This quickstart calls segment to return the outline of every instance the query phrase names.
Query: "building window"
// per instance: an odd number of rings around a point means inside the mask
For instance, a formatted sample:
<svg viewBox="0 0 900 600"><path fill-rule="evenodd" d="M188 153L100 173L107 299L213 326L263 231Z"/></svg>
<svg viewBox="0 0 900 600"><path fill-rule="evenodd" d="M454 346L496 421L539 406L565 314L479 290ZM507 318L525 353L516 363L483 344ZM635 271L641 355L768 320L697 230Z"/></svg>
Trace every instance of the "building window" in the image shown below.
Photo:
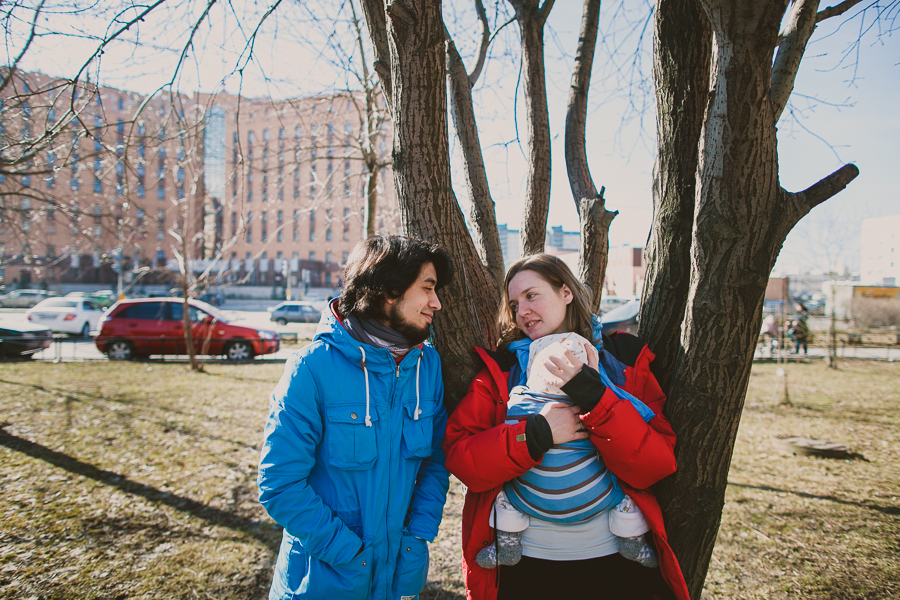
<svg viewBox="0 0 900 600"><path fill-rule="evenodd" d="M247 215L246 224L246 242L251 244L252 240L252 212L248 211Z"/></svg>
<svg viewBox="0 0 900 600"><path fill-rule="evenodd" d="M344 251L342 254L342 264L346 264L348 260L349 254L349 252L348 251Z"/></svg>
<svg viewBox="0 0 900 600"><path fill-rule="evenodd" d="M315 209L309 209L309 241L315 241L315 220L316 218Z"/></svg>
<svg viewBox="0 0 900 600"><path fill-rule="evenodd" d="M236 212L232 212L231 225L232 232L232 236L236 236L237 234L237 227L238 225L237 220L238 216Z"/></svg>
<svg viewBox="0 0 900 600"><path fill-rule="evenodd" d="M350 211L349 207L345 207L343 213L343 227L342 236L344 241L349 241L349 236L350 226L349 219Z"/></svg>
<svg viewBox="0 0 900 600"><path fill-rule="evenodd" d="M310 251L308 257L309 260L313 261L316 259L315 255L315 251Z"/></svg>
<svg viewBox="0 0 900 600"><path fill-rule="evenodd" d="M331 263L332 259L332 253L331 251L327 251L325 255L325 262L327 263Z"/></svg>
<svg viewBox="0 0 900 600"><path fill-rule="evenodd" d="M299 227L300 211L295 209L293 213L292 232L292 240L295 242L299 241Z"/></svg>
<svg viewBox="0 0 900 600"><path fill-rule="evenodd" d="M266 243L267 239L267 226L268 222L267 215L268 213L265 211L263 211L261 217L261 241Z"/></svg>

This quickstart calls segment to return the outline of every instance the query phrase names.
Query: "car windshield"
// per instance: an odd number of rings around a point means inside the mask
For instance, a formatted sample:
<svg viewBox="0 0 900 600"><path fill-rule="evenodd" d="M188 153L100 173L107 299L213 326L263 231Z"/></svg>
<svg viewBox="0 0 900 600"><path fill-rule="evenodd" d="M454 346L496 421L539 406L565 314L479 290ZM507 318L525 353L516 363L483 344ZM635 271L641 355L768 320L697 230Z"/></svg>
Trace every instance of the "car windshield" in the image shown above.
<svg viewBox="0 0 900 600"><path fill-rule="evenodd" d="M191 304L213 316L218 321L222 323L227 323L231 320L226 315L211 305L205 302L197 300L193 300Z"/></svg>
<svg viewBox="0 0 900 600"><path fill-rule="evenodd" d="M630 301L625 304L614 309L605 314L601 318L601 323L607 323L625 321L633 318L638 314L640 307L640 301Z"/></svg>
<svg viewBox="0 0 900 600"><path fill-rule="evenodd" d="M58 299L51 299L40 302L35 308L77 308L77 301Z"/></svg>

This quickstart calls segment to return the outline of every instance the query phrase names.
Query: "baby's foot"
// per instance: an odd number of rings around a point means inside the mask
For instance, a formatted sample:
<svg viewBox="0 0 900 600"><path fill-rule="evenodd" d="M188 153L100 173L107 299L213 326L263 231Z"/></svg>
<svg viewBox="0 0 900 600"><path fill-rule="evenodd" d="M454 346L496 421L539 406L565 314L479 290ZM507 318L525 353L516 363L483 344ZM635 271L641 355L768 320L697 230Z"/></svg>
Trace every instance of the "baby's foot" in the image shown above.
<svg viewBox="0 0 900 600"><path fill-rule="evenodd" d="M637 562L643 566L650 568L655 568L659 566L659 562L658 557L655 551L646 541L643 535L630 538L624 538L620 537L617 541L619 553L624 557L630 560Z"/></svg>
<svg viewBox="0 0 900 600"><path fill-rule="evenodd" d="M483 568L488 569L496 568L498 564L497 550L495 544L492 544L482 549L477 555L476 560L477 564Z"/></svg>
<svg viewBox="0 0 900 600"><path fill-rule="evenodd" d="M498 559L500 564L511 566L516 564L521 560L522 554L521 542L522 532L506 532L497 530L497 535Z"/></svg>

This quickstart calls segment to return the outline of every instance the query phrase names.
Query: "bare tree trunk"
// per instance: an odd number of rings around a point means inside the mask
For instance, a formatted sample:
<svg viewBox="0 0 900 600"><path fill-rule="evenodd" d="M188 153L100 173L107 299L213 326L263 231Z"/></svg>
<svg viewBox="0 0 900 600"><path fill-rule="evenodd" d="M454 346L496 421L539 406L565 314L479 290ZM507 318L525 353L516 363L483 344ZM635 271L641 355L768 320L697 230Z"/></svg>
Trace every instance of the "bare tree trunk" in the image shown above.
<svg viewBox="0 0 900 600"><path fill-rule="evenodd" d="M672 368L679 353L681 327L690 281L690 255L700 135L709 94L709 72L712 47L712 30L698 0L658 0L655 13L654 50L654 75L656 95L658 156L655 167L653 192L654 218L645 254L647 266L639 322L641 336L657 354L653 370L663 389L668 390Z"/></svg>
<svg viewBox="0 0 900 600"><path fill-rule="evenodd" d="M690 283L680 337L681 352L676 356L666 411L680 439L675 451L679 470L657 486L672 544L684 572L692 598L700 597L721 517L730 463L762 315L762 306L767 280L788 231L813 207L835 194L856 176L857 170L850 164L803 192L790 194L779 186L775 118L771 94L771 56L788 0L702 0L713 28L715 43L713 74L715 83L701 135L699 173L692 242ZM664 318L654 312L647 319Z"/></svg>
<svg viewBox="0 0 900 600"><path fill-rule="evenodd" d="M435 321L435 345L441 355L448 410L452 410L463 396L478 368L471 350L473 346L496 347L496 335L494 322L498 296L493 278L481 262L465 226L464 219L452 191L449 161L444 33L440 3L412 0L393 0L387 10L387 37L390 50L392 93L391 113L394 125L393 162L397 195L404 233L443 244L456 258L456 275L452 283L440 291L443 306Z"/></svg>
<svg viewBox="0 0 900 600"><path fill-rule="evenodd" d="M450 90L450 110L461 148L466 177L466 181L471 201L471 223L475 246L494 281L499 298L499 284L504 278L504 264L496 221L495 209L488 182L474 112L471 91L470 78L455 45L448 33L446 42L447 64L447 74Z"/></svg>
<svg viewBox="0 0 900 600"><path fill-rule="evenodd" d="M377 171L369 169L367 173L365 179L366 201L364 207L365 239L376 234L375 220L377 205Z"/></svg>
<svg viewBox="0 0 900 600"><path fill-rule="evenodd" d="M525 211L521 229L522 253L527 255L543 251L545 246L551 182L551 145L545 81L543 28L555 0L547 0L541 5L539 0L509 0L515 11L521 34L526 113L526 140L528 159Z"/></svg>
<svg viewBox="0 0 900 600"><path fill-rule="evenodd" d="M617 213L605 210L604 188L598 193L592 178L586 155L585 138L588 93L599 22L600 0L585 0L581 31L574 64L567 109L565 139L565 159L571 191L578 210L581 230L581 250L579 258L579 278L591 291L591 307L595 313L599 308L608 257L608 233L610 224Z"/></svg>

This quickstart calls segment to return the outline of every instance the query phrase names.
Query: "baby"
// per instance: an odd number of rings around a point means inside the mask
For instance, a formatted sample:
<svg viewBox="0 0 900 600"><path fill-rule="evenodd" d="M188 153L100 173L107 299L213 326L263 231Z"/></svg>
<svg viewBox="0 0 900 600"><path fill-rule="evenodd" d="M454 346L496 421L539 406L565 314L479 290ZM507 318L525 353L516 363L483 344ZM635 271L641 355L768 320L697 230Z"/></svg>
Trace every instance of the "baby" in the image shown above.
<svg viewBox="0 0 900 600"><path fill-rule="evenodd" d="M522 556L521 539L532 517L556 523L575 523L588 520L608 510L610 532L617 537L618 552L624 557L649 567L658 567L658 558L643 536L650 528L640 511L630 498L623 493L604 464L596 448L590 440L584 439L553 446L544 456L542 462L519 477L507 483L497 497L490 518L490 525L496 529L496 544L485 548L476 556L476 562L484 568L517 564ZM568 350L584 363L588 363L588 353L598 358L597 349L582 336L572 332L545 336L533 342L529 349L526 385L513 388L508 404L506 424L514 424L541 410L548 402L569 402L565 393L549 382L557 380L544 366L546 355L563 349Z"/></svg>

